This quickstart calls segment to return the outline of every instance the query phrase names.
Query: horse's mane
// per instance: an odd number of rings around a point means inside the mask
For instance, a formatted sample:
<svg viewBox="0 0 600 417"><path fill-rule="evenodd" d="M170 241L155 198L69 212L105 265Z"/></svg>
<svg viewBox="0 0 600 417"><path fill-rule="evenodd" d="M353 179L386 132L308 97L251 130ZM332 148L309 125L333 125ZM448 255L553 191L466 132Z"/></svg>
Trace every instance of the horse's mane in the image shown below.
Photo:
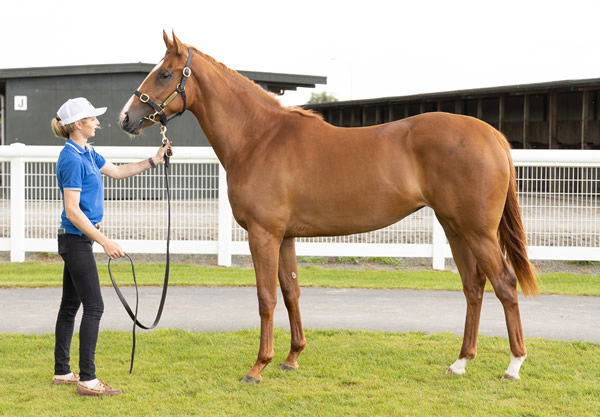
<svg viewBox="0 0 600 417"><path fill-rule="evenodd" d="M231 69L222 63L192 46L185 45L201 56L213 64L247 85L248 87L253 89L253 91L267 103L287 112L297 114L306 117L311 117L323 120L323 118L320 114L308 109L304 109L300 107L285 107L272 95L260 86L238 72Z"/></svg>

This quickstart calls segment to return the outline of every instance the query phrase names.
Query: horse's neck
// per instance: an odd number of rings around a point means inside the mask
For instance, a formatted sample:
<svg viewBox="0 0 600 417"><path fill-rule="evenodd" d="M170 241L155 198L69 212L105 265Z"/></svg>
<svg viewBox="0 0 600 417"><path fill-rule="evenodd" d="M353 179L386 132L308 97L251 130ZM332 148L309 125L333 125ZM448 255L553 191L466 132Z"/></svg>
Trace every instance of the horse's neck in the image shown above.
<svg viewBox="0 0 600 417"><path fill-rule="evenodd" d="M196 101L190 109L195 115L215 152L226 170L236 158L236 154L251 140L265 137L273 127L279 108L262 96L260 91L255 91L256 87L227 69L202 56L200 61L192 69L196 79L199 90L196 95Z"/></svg>

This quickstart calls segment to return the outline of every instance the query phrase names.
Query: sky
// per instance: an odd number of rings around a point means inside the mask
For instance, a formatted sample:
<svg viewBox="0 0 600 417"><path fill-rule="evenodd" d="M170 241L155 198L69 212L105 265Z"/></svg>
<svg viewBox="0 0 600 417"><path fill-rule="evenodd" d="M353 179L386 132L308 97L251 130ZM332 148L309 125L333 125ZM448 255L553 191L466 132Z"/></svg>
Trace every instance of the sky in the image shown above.
<svg viewBox="0 0 600 417"><path fill-rule="evenodd" d="M571 79L600 78L600 1L508 0L496 1L442 0L385 1L381 0L305 1L269 0L241 1L165 0L41 1L20 0L3 3L0 9L2 23L0 27L0 68L37 67L142 62L157 63L165 53L162 31L175 32L179 39L212 56L232 69L326 76L329 82L314 89L303 88L280 97L283 105L303 105L313 92L326 92L341 100L351 100Z"/></svg>

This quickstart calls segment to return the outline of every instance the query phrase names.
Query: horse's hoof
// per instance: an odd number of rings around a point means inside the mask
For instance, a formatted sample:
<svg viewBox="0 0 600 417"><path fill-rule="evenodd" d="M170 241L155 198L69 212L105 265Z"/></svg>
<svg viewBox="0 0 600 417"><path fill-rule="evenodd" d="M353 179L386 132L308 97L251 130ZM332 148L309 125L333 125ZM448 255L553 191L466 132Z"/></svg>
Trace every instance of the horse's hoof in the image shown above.
<svg viewBox="0 0 600 417"><path fill-rule="evenodd" d="M447 369L444 374L447 375L461 375L461 376L465 374L466 372L464 369L457 371L453 369L451 367Z"/></svg>
<svg viewBox="0 0 600 417"><path fill-rule="evenodd" d="M241 381L241 382L248 383L260 383L261 379L253 377L249 375L246 375Z"/></svg>
<svg viewBox="0 0 600 417"><path fill-rule="evenodd" d="M501 380L506 380L515 381L520 380L520 379L519 375L511 375L507 373L505 373L501 378Z"/></svg>
<svg viewBox="0 0 600 417"><path fill-rule="evenodd" d="M283 363L280 368L284 371L294 371L298 369L294 367Z"/></svg>

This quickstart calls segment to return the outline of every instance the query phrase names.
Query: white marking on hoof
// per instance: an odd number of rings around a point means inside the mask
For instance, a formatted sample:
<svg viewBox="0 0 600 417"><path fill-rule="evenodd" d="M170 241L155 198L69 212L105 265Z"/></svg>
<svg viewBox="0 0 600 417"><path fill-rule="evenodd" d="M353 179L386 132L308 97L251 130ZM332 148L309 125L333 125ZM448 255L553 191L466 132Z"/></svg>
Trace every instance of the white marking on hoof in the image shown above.
<svg viewBox="0 0 600 417"><path fill-rule="evenodd" d="M515 357L511 352L511 360L509 365L502 379L518 380L520 379L519 372L521 366L525 359L527 355L520 357Z"/></svg>
<svg viewBox="0 0 600 417"><path fill-rule="evenodd" d="M460 375L464 375L466 371L465 368L469 361L469 359L457 359L448 369L445 374L447 375L452 374Z"/></svg>

